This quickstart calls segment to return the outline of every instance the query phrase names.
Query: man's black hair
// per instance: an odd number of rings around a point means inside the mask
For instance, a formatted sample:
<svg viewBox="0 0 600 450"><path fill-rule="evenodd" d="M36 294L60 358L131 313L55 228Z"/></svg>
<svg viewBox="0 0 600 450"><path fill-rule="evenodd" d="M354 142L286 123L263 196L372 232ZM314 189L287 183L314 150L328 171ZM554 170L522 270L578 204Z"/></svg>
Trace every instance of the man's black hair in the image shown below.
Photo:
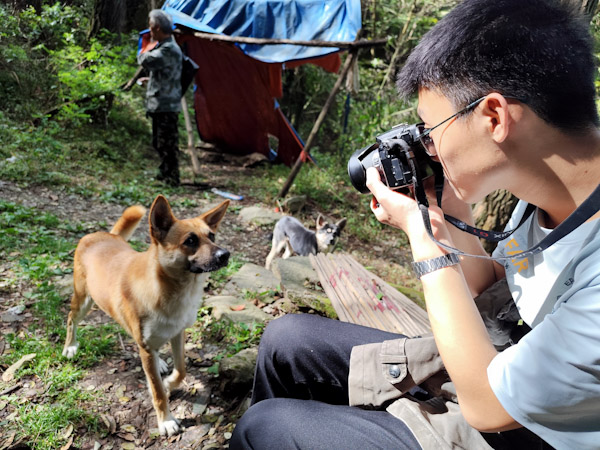
<svg viewBox="0 0 600 450"><path fill-rule="evenodd" d="M406 98L422 88L432 89L444 95L458 108L492 92L496 92L521 99L547 123L568 132L587 129L599 123L595 99L594 77L596 68L592 40L587 22L581 13L564 0L465 0L450 12L424 36L407 60L399 75L397 84L400 94Z"/></svg>

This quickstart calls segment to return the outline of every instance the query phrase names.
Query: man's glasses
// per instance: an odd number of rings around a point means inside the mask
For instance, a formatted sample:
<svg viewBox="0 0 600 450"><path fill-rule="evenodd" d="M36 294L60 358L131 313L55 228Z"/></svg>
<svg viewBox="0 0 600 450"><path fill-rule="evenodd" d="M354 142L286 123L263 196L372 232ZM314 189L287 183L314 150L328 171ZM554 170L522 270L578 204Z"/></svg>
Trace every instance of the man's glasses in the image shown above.
<svg viewBox="0 0 600 450"><path fill-rule="evenodd" d="M419 136L418 137L424 148L427 155L430 156L436 156L437 152L435 145L430 135L431 131L454 118L471 111L488 96L486 95L470 103L464 108L431 128L425 128L423 123L417 124L417 128L419 132ZM525 104L527 100L517 97L504 95L504 98L509 99L517 100Z"/></svg>
<svg viewBox="0 0 600 450"><path fill-rule="evenodd" d="M435 148L435 144L430 136L431 131L458 116L471 111L482 101L488 96L484 96L474 101L469 104L464 108L436 125L430 128L425 128L423 123L417 124L417 128L419 132L419 136L418 137L424 148L427 155L432 156L436 156L437 152Z"/></svg>

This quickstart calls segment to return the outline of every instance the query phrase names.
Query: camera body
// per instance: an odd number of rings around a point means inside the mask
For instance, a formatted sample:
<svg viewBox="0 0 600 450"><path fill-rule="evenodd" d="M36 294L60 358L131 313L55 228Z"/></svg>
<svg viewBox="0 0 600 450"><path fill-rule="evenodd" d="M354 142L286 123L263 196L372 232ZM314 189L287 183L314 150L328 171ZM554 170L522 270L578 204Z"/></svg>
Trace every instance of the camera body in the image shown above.
<svg viewBox="0 0 600 450"><path fill-rule="evenodd" d="M360 193L369 193L366 184L366 169L374 166L379 171L381 179L391 190L402 190L410 187L434 174L436 162L432 161L423 148L418 138L419 132L416 125L399 124L390 130L378 136L375 143L356 151L350 158L348 162L348 174L353 185Z"/></svg>

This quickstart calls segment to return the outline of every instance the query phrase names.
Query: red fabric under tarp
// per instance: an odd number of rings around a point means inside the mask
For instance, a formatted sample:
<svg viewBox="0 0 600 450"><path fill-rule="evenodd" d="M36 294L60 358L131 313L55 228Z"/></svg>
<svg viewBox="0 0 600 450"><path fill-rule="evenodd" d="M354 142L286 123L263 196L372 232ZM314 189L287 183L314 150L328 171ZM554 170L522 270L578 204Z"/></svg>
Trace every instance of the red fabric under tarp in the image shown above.
<svg viewBox="0 0 600 450"><path fill-rule="evenodd" d="M309 63L320 66L325 70L332 73L337 73L341 65L341 59L339 53L333 53L318 58L306 59L303 60L289 61L285 63L285 67L288 69L294 68L304 64Z"/></svg>
<svg viewBox="0 0 600 450"><path fill-rule="evenodd" d="M303 144L277 105L275 99L282 97L281 64L269 64L254 59L246 55L234 45L218 41L211 41L184 34L176 36L177 41L187 55L200 66L195 78L194 106L198 131L203 140L213 144L220 150L228 153L242 155L258 152L270 157L269 134L278 138L277 160L289 166L293 165L303 148ZM335 72L340 68L340 55L336 53L320 58L286 63L286 67L290 68L309 62L320 66L327 70ZM142 36L141 47L144 51L151 47L148 34Z"/></svg>

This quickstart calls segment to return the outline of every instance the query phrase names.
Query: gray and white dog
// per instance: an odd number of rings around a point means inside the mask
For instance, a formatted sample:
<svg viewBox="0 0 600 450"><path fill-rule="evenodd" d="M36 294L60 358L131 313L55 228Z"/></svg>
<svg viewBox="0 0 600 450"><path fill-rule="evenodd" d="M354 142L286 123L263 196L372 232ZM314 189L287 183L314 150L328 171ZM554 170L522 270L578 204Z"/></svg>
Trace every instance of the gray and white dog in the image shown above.
<svg viewBox="0 0 600 450"><path fill-rule="evenodd" d="M316 231L311 231L304 227L300 221L293 217L289 216L282 217L276 224L273 232L272 247L270 252L266 259L265 268L270 269L273 259L284 251L282 258L287 258L294 254L305 256L319 252L325 252L329 251L334 247L337 240L346 223L346 217L334 224L327 223L323 217L319 215L316 221Z"/></svg>

